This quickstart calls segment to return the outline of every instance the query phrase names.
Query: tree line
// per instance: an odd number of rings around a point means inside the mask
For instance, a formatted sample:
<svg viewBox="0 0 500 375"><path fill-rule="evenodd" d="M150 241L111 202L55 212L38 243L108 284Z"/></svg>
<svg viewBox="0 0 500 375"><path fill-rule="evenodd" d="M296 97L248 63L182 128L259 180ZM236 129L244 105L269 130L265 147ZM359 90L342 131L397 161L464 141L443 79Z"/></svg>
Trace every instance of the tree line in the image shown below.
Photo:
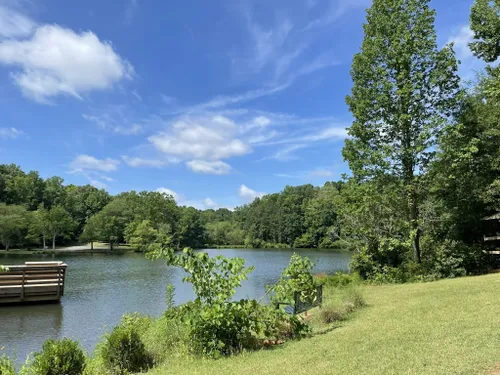
<svg viewBox="0 0 500 375"><path fill-rule="evenodd" d="M158 229L172 238L175 247L179 249L186 247L199 248L211 246L284 247L333 247L331 232L336 219L335 198L343 183L328 183L320 188L307 185L294 187L289 186L279 193L267 195L235 210L219 209L198 210L192 207L179 207L172 196L157 192L126 192L113 196L90 185L81 186L65 185L61 177L42 179L36 171L25 173L19 166L13 165L0 165L0 242L6 249L18 247L43 248L49 245L53 248L58 244L66 244L76 241L92 243L98 241L107 243L111 251L117 244L126 243L141 251L141 242Z"/></svg>

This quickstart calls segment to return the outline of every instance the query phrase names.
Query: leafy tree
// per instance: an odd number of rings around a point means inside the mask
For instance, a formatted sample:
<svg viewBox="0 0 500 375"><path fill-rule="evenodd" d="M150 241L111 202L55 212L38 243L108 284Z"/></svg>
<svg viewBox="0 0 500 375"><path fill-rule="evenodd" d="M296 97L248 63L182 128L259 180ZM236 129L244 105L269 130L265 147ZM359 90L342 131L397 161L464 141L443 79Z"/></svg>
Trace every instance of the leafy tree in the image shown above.
<svg viewBox="0 0 500 375"><path fill-rule="evenodd" d="M0 242L4 245L6 250L8 250L14 245L22 243L27 225L27 214L26 210L23 206L13 205L7 205L3 203L0 203Z"/></svg>
<svg viewBox="0 0 500 375"><path fill-rule="evenodd" d="M6 202L10 204L23 205L29 210L35 210L42 201L43 197L44 182L36 171L31 171L27 174L21 171L21 174L16 173L14 176L10 176L6 181L5 189L6 197Z"/></svg>
<svg viewBox="0 0 500 375"><path fill-rule="evenodd" d="M63 207L59 206L55 206L45 215L46 219L46 225L47 233L51 236L52 240L52 249L55 250L56 237L68 237L74 231L75 223L71 216Z"/></svg>
<svg viewBox="0 0 500 375"><path fill-rule="evenodd" d="M55 206L61 206L65 205L67 192L63 184L64 181L61 177L55 176L45 180L44 183L43 200L45 207L49 209Z"/></svg>
<svg viewBox="0 0 500 375"><path fill-rule="evenodd" d="M41 204L36 211L32 211L29 219L29 223L28 234L27 238L37 244L41 243L40 242L40 238L42 239L42 243L43 249L46 249L46 242L47 236L50 236L49 228L49 224L48 211Z"/></svg>
<svg viewBox="0 0 500 375"><path fill-rule="evenodd" d="M99 237L99 233L100 227L99 229L98 223L95 216L90 218L87 222L81 235L80 236L80 241L91 244L91 251L93 251L94 247L94 241L96 241Z"/></svg>
<svg viewBox="0 0 500 375"><path fill-rule="evenodd" d="M132 222L128 224L125 230L125 239L128 244L138 251L142 252L146 252L151 244L157 239L158 232L153 226L149 220L144 220L140 222Z"/></svg>
<svg viewBox="0 0 500 375"><path fill-rule="evenodd" d="M351 95L345 99L355 119L349 130L350 139L346 140L343 155L348 162L355 178L365 180L381 174L390 174L402 179L407 197L406 214L411 227L410 236L413 242L414 260L421 262L420 243L419 207L421 203L418 176L424 173L432 157L437 135L455 110L460 97L459 79L457 73L457 64L451 44L438 50L434 25L435 12L429 6L429 0L375 0L367 13L367 21L364 26L364 39L359 53L355 55L351 71L353 86Z"/></svg>
<svg viewBox="0 0 500 375"><path fill-rule="evenodd" d="M66 198L65 207L77 224L76 233L81 233L87 221L93 216L102 210L111 200L111 196L103 189L100 190L90 185L81 186L69 185L65 187L66 193Z"/></svg>
<svg viewBox="0 0 500 375"><path fill-rule="evenodd" d="M474 41L470 43L470 47L473 53L478 57L489 63L495 62L500 55L500 0L476 0L471 8L470 25L471 29L474 33Z"/></svg>
<svg viewBox="0 0 500 375"><path fill-rule="evenodd" d="M182 246L194 248L202 248L205 244L205 228L201 220L200 211L192 207L184 207L182 211L179 222L177 226L177 230L178 248Z"/></svg>

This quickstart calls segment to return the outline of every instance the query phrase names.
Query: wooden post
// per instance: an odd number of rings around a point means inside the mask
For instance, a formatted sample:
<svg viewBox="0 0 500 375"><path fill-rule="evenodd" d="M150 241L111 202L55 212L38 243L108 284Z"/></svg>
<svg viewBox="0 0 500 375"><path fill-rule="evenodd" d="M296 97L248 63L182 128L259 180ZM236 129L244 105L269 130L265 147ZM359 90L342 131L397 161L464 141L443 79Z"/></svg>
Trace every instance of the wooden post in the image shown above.
<svg viewBox="0 0 500 375"><path fill-rule="evenodd" d="M24 300L25 288L25 270L23 270L22 275L22 281L21 286L22 284L21 293L21 300Z"/></svg>

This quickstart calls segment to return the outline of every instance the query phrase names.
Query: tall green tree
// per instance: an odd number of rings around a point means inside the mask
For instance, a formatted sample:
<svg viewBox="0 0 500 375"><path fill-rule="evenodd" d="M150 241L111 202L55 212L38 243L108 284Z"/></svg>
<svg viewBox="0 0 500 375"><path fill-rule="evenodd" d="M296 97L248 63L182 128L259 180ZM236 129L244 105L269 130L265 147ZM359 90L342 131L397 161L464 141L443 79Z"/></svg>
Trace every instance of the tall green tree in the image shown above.
<svg viewBox="0 0 500 375"><path fill-rule="evenodd" d="M5 249L8 250L14 245L22 243L24 238L27 225L27 211L23 206L15 205L7 205L3 203L0 203L0 243L4 245Z"/></svg>
<svg viewBox="0 0 500 375"><path fill-rule="evenodd" d="M48 229L49 224L48 211L41 204L36 211L32 211L29 220L28 230L28 234L27 239L37 244L40 244L40 238L42 242L43 249L46 249L46 240L49 235L50 237L49 228Z"/></svg>
<svg viewBox="0 0 500 375"><path fill-rule="evenodd" d="M52 239L52 249L55 250L55 245L57 237L68 237L73 231L75 227L75 223L71 216L63 207L59 206L55 206L47 213L46 218L46 225L47 231L50 235Z"/></svg>
<svg viewBox="0 0 500 375"><path fill-rule="evenodd" d="M367 21L364 25L364 38L360 52L355 55L351 71L353 82L352 93L345 99L354 118L342 155L347 160L355 178L365 180L384 174L395 175L403 181L407 197L406 213L411 229L408 235L412 240L415 261L421 262L420 246L419 207L421 203L419 192L419 175L424 173L432 157L437 135L456 109L460 94L460 82L457 73L458 64L452 46L448 45L441 49L437 48L436 33L434 28L435 12L429 6L429 0L375 0L367 13Z"/></svg>

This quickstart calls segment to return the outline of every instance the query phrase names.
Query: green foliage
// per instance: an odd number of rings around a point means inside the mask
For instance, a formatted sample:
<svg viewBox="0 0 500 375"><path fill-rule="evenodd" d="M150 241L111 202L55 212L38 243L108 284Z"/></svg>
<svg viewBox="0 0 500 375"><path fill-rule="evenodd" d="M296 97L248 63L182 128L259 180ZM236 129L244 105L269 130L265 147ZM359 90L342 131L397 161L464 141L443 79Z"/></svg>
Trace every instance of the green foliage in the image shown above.
<svg viewBox="0 0 500 375"><path fill-rule="evenodd" d="M469 46L475 56L489 63L495 62L500 55L500 0L475 0L475 1L471 9L470 22L470 27L474 34L474 41Z"/></svg>
<svg viewBox="0 0 500 375"><path fill-rule="evenodd" d="M338 272L334 275L329 276L322 280L321 280L324 284L330 287L339 288L344 288L348 286L355 285L359 284L361 282L361 278L359 274L355 273L349 273L351 274Z"/></svg>
<svg viewBox="0 0 500 375"><path fill-rule="evenodd" d="M4 354L3 353L0 357L0 375L15 375L15 369L13 361Z"/></svg>
<svg viewBox="0 0 500 375"><path fill-rule="evenodd" d="M140 335L147 329L148 321L137 315L125 315L122 319L121 323L112 330L105 338L103 343L101 343L98 349L98 354L102 359L105 367L113 374L125 375L125 374L145 371L152 366L152 360L151 356L147 351Z"/></svg>
<svg viewBox="0 0 500 375"><path fill-rule="evenodd" d="M22 375L80 375L84 372L86 360L85 354L78 343L69 339L55 340L49 339L43 344L41 352L35 353L32 359L28 361L21 371Z"/></svg>
<svg viewBox="0 0 500 375"><path fill-rule="evenodd" d="M48 211L45 216L42 217L42 220L45 220L45 227L47 232L52 238L52 248L55 249L56 238L61 237L68 238L73 231L76 225L71 216L63 207L59 206L55 206Z"/></svg>
<svg viewBox="0 0 500 375"><path fill-rule="evenodd" d="M22 243L27 231L27 224L28 214L24 206L8 205L0 203L0 242L5 248L7 250L16 244Z"/></svg>
<svg viewBox="0 0 500 375"><path fill-rule="evenodd" d="M155 364L163 363L171 358L186 356L189 352L189 348L191 347L190 338L187 325L181 320L179 316L174 317L172 314L166 314L152 321L149 327L142 335L147 352L151 355Z"/></svg>
<svg viewBox="0 0 500 375"><path fill-rule="evenodd" d="M314 300L316 297L316 291L317 283L311 272L315 264L306 257L302 257L297 254L293 254L289 264L283 271L280 280L274 285L268 288L268 291L274 293L271 298L271 304L281 304L286 303L290 304L294 302L294 296L295 292L299 292L302 301Z"/></svg>
<svg viewBox="0 0 500 375"><path fill-rule="evenodd" d="M202 252L196 254L189 248L185 249L181 255L175 255L172 249L167 245L159 248L149 255L154 258L164 257L169 264L183 269L189 274L182 281L191 283L197 297L194 301L178 307L172 307L172 290L167 295L167 303L169 308L166 313L165 318L171 320L165 324L173 324L174 328L179 320L185 325L187 334L189 338L189 351L194 354L215 357L233 354L246 349L255 349L258 345L258 339L260 335L279 335L282 327L289 327L286 333L292 337L299 337L307 331L307 326L293 317L287 317L268 306L264 306L253 300L231 301L235 293L235 288L240 286L242 281L246 280L253 267L245 268L243 259L238 258L230 259L220 256L213 258ZM178 342L179 335L173 335L173 342ZM307 267L308 263L304 262L302 266Z"/></svg>
<svg viewBox="0 0 500 375"><path fill-rule="evenodd" d="M8 272L9 270L10 269L6 266L0 265L0 272Z"/></svg>
<svg viewBox="0 0 500 375"><path fill-rule="evenodd" d="M319 316L322 323L329 324L344 320L353 312L365 306L366 302L358 287L355 287L351 284L338 290L336 298L332 299L332 301L326 304L321 307Z"/></svg>
<svg viewBox="0 0 500 375"><path fill-rule="evenodd" d="M434 25L435 12L428 6L429 0L375 0L367 13L367 21L364 26L365 37L360 52L354 56L351 72L353 83L352 93L346 99L354 118L343 152L344 157L348 162L354 177L362 180L381 175L391 175L400 179L406 199L404 212L413 234L407 233L405 238L413 240L415 261L420 262L419 234L419 207L421 203L420 181L418 174L424 173L433 156L432 149L442 128L456 109L461 97L457 69L458 65L451 45L438 50Z"/></svg>

